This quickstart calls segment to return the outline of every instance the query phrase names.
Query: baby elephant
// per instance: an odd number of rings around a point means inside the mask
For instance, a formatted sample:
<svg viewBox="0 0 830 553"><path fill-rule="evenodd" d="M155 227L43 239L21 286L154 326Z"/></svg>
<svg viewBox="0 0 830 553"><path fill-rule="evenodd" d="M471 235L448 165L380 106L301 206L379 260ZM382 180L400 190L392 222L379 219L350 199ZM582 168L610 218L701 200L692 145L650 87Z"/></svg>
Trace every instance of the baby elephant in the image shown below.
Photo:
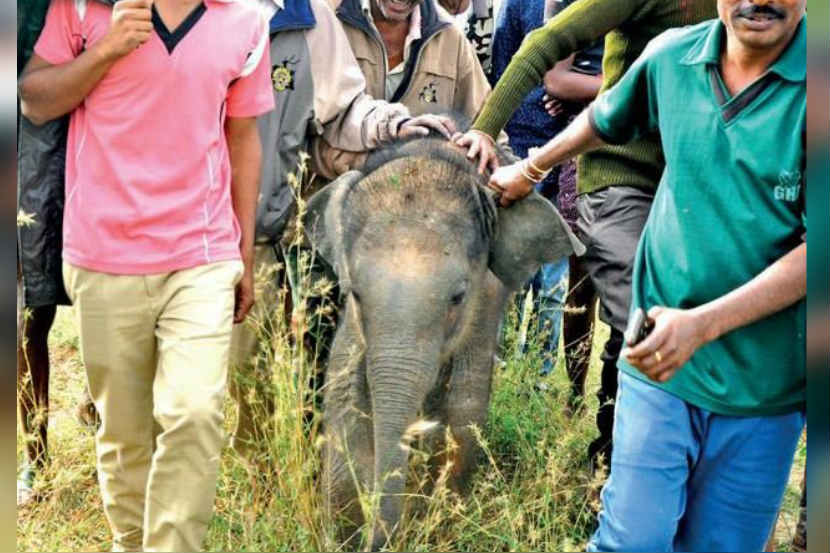
<svg viewBox="0 0 830 553"><path fill-rule="evenodd" d="M494 356L501 320L509 293L519 288L542 264L584 250L553 206L535 193L507 209L498 209L473 165L449 142L429 138L411 141L375 156L362 170L346 173L310 199L305 219L309 236L319 253L334 267L346 300L328 364L324 401L323 491L330 521L345 520L351 530L365 521L358 499L359 489L374 495L370 544L375 551L386 545L400 518L408 457L408 430L420 417L444 425L431 435L444 437L447 425L458 447L453 451L451 484L462 490L475 464L477 443L470 426L486 424Z"/></svg>

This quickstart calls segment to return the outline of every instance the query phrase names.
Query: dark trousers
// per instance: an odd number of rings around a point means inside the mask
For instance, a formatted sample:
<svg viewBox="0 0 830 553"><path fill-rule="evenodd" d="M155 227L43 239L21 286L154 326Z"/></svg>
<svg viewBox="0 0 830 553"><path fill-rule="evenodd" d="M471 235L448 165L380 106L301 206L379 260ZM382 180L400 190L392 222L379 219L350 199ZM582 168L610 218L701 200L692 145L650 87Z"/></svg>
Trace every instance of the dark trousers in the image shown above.
<svg viewBox="0 0 830 553"><path fill-rule="evenodd" d="M617 361L623 345L623 334L627 321L630 304L633 262L637 246L653 200L653 193L629 186L612 186L595 192L581 195L577 199L578 220L577 225L578 236L586 247L586 252L581 260L600 299L600 318L611 326L611 334L605 345L602 357L603 362L600 388L598 392L599 408L596 421L600 436L590 444L588 453L593 465L599 453L603 454L606 463L610 462L614 413L613 401L617 392Z"/></svg>
<svg viewBox="0 0 830 553"><path fill-rule="evenodd" d="M601 358L602 362L601 385L597 392L597 397L599 405L596 417L596 422L600 435L589 444L588 455L593 465L595 464L601 454L606 464L610 463L612 448L612 435L614 420L614 400L616 396L618 387L618 374L617 363L623 343L623 333L612 327L611 334L605 344Z"/></svg>

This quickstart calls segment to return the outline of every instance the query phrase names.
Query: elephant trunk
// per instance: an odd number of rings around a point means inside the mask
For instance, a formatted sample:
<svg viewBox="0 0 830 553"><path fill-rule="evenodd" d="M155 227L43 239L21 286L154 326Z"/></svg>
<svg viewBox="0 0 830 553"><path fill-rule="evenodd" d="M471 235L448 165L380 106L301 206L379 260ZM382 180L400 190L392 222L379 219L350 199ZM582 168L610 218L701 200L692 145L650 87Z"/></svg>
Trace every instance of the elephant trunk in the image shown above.
<svg viewBox="0 0 830 553"><path fill-rule="evenodd" d="M424 359L424 351L413 348L409 352L418 352L420 359L396 359L381 355L370 355L368 359L368 378L372 396L375 452L374 482L377 504L371 538L371 550L378 550L384 546L393 532L400 518L407 471L408 454L407 431L416 420L417 415L423 404L427 391L437 375L438 356L436 351L433 359Z"/></svg>

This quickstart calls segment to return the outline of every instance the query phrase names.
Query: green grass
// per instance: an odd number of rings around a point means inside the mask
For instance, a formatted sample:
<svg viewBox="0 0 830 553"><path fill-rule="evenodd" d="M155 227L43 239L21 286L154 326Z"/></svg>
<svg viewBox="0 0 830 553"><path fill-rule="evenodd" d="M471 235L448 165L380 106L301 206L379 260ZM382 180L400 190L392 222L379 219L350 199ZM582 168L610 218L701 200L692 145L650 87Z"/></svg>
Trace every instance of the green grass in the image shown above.
<svg viewBox="0 0 830 553"><path fill-rule="evenodd" d="M489 420L480 437L486 453L468 496L460 498L439 483L427 496L417 484L426 480L426 455L415 450L410 471L412 497L392 547L409 551L581 551L595 526L596 495L602 477L592 478L583 455L595 432L593 420L597 405L593 395L598 384L600 346L607 336L607 327L600 324L594 340L586 407L571 420L563 411L569 389L561 359L552 375L544 379L550 389L541 392L534 387L541 362L538 346L531 334L529 352L520 356L516 350L516 329L506 332L505 367L496 369ZM255 466L247 464L229 447L223 452L215 508L206 543L206 550L231 551L298 551L331 550L337 546L324 522L318 495L319 443L315 425L309 433L303 424L303 414L310 406L302 385L309 370L305 353L287 339L287 324L277 324L271 339L276 353L269 361L273 378L265 393L273 393L276 409L273 437L263 444ZM17 547L24 551L107 551L111 545L109 530L102 511L94 467L94 443L91 431L77 423L73 411L85 392L85 379L78 352L78 340L69 308L61 308L49 340L52 360L50 431L50 465L36 484L42 500L17 512ZM803 445L797 454L776 537L785 551L795 528L805 452ZM236 411L228 400L227 427L232 428ZM22 461L23 437L18 433L17 456Z"/></svg>

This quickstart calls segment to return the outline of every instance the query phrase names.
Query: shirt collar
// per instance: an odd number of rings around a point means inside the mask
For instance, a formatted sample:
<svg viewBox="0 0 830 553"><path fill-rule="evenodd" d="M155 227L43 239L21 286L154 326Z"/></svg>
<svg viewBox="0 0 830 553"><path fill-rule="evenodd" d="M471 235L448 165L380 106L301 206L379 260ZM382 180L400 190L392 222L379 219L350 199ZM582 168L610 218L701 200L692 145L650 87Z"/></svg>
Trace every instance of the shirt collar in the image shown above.
<svg viewBox="0 0 830 553"><path fill-rule="evenodd" d="M408 58L408 51L412 43L413 42L421 38L421 14L420 5L416 5L410 17L410 26L408 34L405 40L405 49L407 53L406 57Z"/></svg>
<svg viewBox="0 0 830 553"><path fill-rule="evenodd" d="M806 80L806 62L807 58L806 47L806 37L807 33L806 22L806 16L804 16L800 22L790 43L778 59L773 64L769 70L776 73L783 79L796 82Z"/></svg>
<svg viewBox="0 0 830 553"><path fill-rule="evenodd" d="M285 0L253 0L253 2L260 11L269 20L278 12L285 9ZM237 0L210 0L226 3L232 2Z"/></svg>
<svg viewBox="0 0 830 553"><path fill-rule="evenodd" d="M806 15L800 22L791 41L776 61L770 66L769 71L786 80L797 82L806 80ZM723 38L725 34L725 27L721 21L717 20L709 30L689 51L681 60L684 65L707 64L719 64Z"/></svg>

